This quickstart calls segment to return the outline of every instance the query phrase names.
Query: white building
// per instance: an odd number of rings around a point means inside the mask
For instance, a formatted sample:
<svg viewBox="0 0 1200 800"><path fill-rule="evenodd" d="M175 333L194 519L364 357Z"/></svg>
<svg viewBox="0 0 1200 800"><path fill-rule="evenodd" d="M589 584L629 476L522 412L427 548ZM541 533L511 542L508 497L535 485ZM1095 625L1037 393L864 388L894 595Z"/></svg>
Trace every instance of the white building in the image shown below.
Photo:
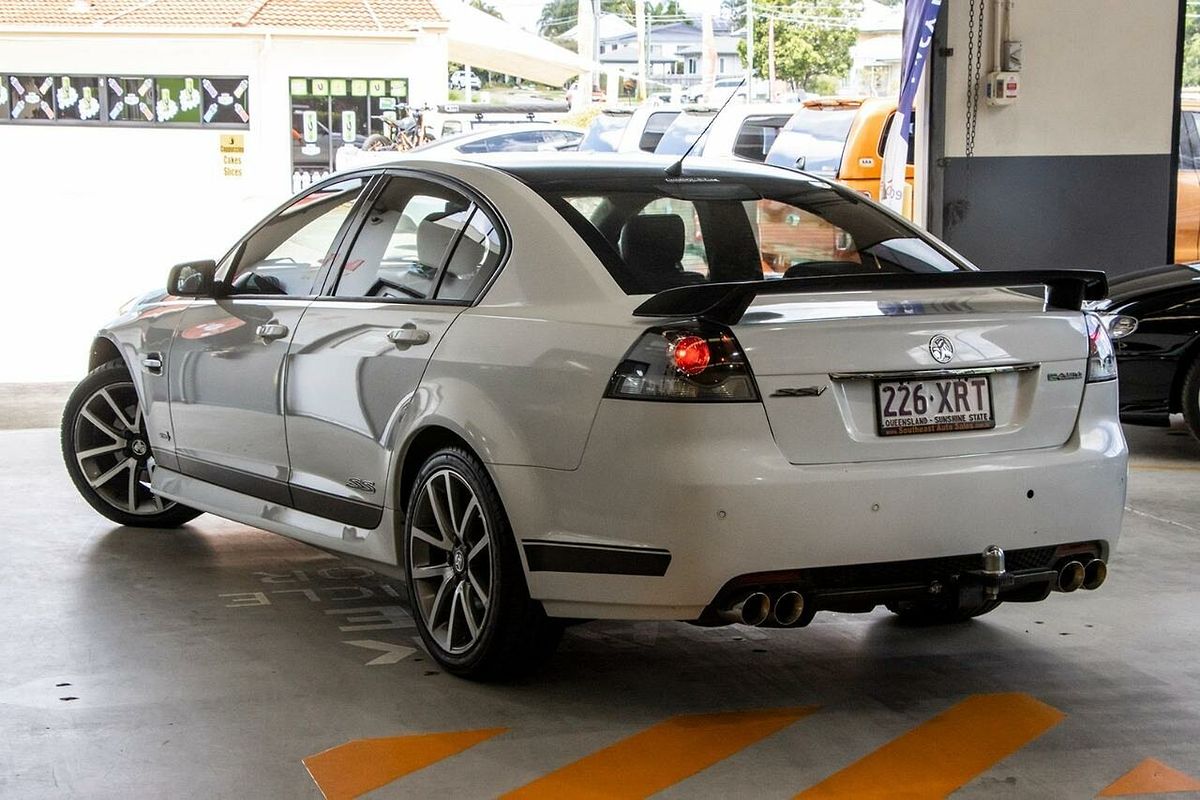
<svg viewBox="0 0 1200 800"><path fill-rule="evenodd" d="M0 381L76 376L91 332L131 296L161 285L171 263L219 256L252 223L300 187L329 172L337 147L380 129L379 118L401 105L445 102L450 59L554 83L568 79L574 54L458 3L435 6L431 0L0 0L0 150L5 156L5 242L7 262L16 265L0 307L0 337L15 342L29 334L17 328L9 304L46 299L46 275L53 275L59 317L38 349L22 349L0 362ZM68 374L46 375L44 363L61 364Z"/></svg>
<svg viewBox="0 0 1200 800"><path fill-rule="evenodd" d="M888 7L874 0L863 0L863 8L857 20L858 40L851 50L852 66L842 86L843 93L855 95L876 96L893 96L898 94L901 77L900 63L902 52L903 5Z"/></svg>

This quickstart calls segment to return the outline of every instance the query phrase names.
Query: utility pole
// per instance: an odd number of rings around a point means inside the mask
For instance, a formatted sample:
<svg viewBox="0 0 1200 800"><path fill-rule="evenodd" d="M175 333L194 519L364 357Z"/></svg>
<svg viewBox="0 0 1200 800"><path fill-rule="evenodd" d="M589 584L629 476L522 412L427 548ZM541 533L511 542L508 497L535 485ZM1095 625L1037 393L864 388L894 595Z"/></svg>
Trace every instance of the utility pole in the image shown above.
<svg viewBox="0 0 1200 800"><path fill-rule="evenodd" d="M746 77L746 90L748 99L753 98L753 92L752 88L754 64L754 40L753 36L754 14L754 7L753 0L746 0L746 19L745 23L747 68Z"/></svg>
<svg viewBox="0 0 1200 800"><path fill-rule="evenodd" d="M646 58L647 52L646 29L646 15L645 0L635 0L635 20L637 43L637 55L638 59L637 72L637 98L639 102L644 101L647 96L647 69Z"/></svg>
<svg viewBox="0 0 1200 800"><path fill-rule="evenodd" d="M768 18L768 98L770 102L774 102L774 96L776 76L775 63L775 18L773 15Z"/></svg>
<svg viewBox="0 0 1200 800"><path fill-rule="evenodd" d="M596 26L593 11L593 0L578 0L577 23L577 42L580 59L585 65L584 70L580 73L575 94L571 101L574 111L588 108L591 102L593 87L593 70L596 59L595 36Z"/></svg>

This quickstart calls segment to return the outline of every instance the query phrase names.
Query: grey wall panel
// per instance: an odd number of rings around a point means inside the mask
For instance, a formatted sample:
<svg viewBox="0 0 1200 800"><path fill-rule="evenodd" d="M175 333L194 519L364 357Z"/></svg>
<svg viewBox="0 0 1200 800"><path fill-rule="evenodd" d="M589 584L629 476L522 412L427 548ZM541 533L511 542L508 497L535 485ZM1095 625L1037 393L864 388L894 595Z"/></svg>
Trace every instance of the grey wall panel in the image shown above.
<svg viewBox="0 0 1200 800"><path fill-rule="evenodd" d="M1173 178L1171 155L1084 156L1024 156L957 158L945 160L941 178L943 200L939 227L933 226L949 244L984 269L1008 269L1058 267L1099 268L1113 275L1170 262L1168 225Z"/></svg>

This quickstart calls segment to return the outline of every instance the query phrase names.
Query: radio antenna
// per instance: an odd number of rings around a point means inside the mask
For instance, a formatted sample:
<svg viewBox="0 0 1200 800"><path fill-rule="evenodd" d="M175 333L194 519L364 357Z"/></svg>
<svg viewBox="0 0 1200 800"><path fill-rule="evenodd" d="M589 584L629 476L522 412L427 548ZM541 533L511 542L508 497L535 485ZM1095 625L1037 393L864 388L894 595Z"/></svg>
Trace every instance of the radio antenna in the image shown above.
<svg viewBox="0 0 1200 800"><path fill-rule="evenodd" d="M682 171L683 162L702 139L712 125L737 94L738 90L747 82L744 76L737 86L725 101L696 138L678 160L664 169L666 177L678 177Z"/></svg>

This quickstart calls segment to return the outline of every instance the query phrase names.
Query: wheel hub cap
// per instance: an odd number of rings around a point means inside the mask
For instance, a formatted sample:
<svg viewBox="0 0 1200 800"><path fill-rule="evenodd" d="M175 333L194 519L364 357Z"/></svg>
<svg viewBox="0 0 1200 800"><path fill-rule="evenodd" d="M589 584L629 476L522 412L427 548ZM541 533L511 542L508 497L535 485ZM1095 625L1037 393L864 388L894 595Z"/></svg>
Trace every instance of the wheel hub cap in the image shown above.
<svg viewBox="0 0 1200 800"><path fill-rule="evenodd" d="M454 550L453 559L453 568L456 573L461 575L465 570L466 564L466 553L461 549Z"/></svg>
<svg viewBox="0 0 1200 800"><path fill-rule="evenodd" d="M142 439L136 439L131 442L130 448L133 455L139 458L146 456L149 451L147 444Z"/></svg>

